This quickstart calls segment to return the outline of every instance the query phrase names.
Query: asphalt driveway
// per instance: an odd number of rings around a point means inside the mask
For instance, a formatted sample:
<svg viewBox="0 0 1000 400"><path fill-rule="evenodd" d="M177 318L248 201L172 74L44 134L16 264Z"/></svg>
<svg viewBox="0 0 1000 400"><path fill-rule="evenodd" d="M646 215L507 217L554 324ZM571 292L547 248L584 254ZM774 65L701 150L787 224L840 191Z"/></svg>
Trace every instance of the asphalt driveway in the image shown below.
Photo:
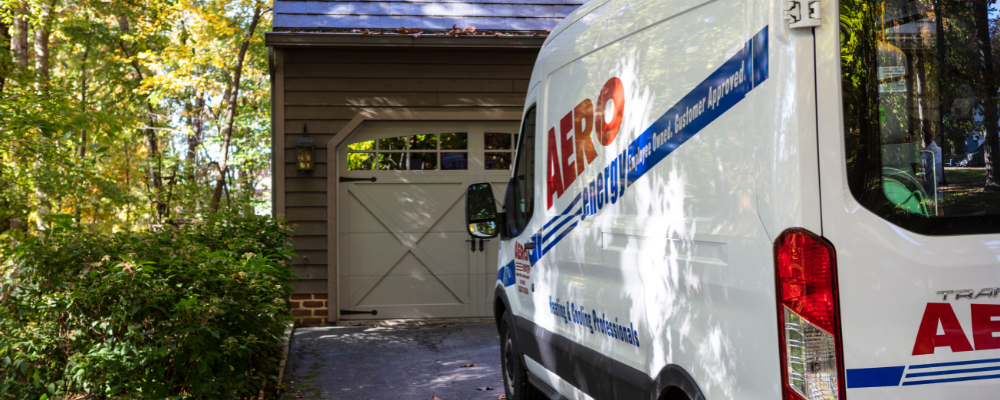
<svg viewBox="0 0 1000 400"><path fill-rule="evenodd" d="M430 400L435 396L443 400L495 400L503 394L499 341L495 324L466 322L415 326L366 326L350 327L332 326L295 329L287 362L284 381L290 385L281 399L395 400L399 399ZM493 390L476 390L490 386Z"/></svg>

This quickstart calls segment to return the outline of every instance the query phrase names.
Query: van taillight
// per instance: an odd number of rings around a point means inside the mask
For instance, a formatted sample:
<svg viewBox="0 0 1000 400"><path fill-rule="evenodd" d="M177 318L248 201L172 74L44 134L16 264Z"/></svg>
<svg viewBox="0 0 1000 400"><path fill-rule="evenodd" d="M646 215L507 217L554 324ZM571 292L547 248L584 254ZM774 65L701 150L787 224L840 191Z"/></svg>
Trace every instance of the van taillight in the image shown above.
<svg viewBox="0 0 1000 400"><path fill-rule="evenodd" d="M775 255L778 303L778 314L783 387L783 398L787 400L835 400L841 398L843 391L842 356L840 334L835 252L831 244L822 238L803 229L790 229L781 234L775 244Z"/></svg>

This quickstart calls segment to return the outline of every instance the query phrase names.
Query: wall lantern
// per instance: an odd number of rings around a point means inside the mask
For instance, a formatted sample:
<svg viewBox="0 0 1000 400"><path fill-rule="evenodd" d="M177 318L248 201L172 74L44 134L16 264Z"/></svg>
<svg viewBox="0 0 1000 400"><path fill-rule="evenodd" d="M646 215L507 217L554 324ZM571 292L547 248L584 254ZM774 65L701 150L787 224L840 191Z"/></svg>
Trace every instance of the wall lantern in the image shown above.
<svg viewBox="0 0 1000 400"><path fill-rule="evenodd" d="M301 172L314 170L315 154L314 140L306 136L304 136L297 139L296 153L297 155L297 170ZM304 120L303 125L303 133L307 135L306 125Z"/></svg>

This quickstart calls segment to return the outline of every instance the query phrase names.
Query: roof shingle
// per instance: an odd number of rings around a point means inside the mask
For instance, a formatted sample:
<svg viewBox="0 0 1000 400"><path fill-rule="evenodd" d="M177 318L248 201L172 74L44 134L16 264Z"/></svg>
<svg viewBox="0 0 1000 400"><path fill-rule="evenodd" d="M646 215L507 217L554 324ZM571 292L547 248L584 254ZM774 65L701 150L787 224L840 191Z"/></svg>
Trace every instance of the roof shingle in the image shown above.
<svg viewBox="0 0 1000 400"><path fill-rule="evenodd" d="M394 29L402 27L432 31L450 29L454 26L465 28L474 26L483 30L518 31L542 31L553 29L559 21L585 2L585 0L407 0L383 0L375 1L353 0L311 1L299 0L274 0L274 30L299 29Z"/></svg>

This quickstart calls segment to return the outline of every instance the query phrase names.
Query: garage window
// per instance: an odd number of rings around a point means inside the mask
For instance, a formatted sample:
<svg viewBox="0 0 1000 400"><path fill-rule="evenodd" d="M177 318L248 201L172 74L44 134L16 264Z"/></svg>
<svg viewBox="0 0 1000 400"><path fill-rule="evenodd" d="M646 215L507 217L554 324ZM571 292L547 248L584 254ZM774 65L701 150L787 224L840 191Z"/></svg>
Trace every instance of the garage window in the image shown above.
<svg viewBox="0 0 1000 400"><path fill-rule="evenodd" d="M516 143L517 135L515 134L495 132L486 132L484 137L485 165L485 170L510 170L512 165L512 159L513 143Z"/></svg>
<svg viewBox="0 0 1000 400"><path fill-rule="evenodd" d="M452 133L426 134L391 137L352 143L347 145L348 153L347 158L348 170L468 170L468 134L464 132L454 132Z"/></svg>

